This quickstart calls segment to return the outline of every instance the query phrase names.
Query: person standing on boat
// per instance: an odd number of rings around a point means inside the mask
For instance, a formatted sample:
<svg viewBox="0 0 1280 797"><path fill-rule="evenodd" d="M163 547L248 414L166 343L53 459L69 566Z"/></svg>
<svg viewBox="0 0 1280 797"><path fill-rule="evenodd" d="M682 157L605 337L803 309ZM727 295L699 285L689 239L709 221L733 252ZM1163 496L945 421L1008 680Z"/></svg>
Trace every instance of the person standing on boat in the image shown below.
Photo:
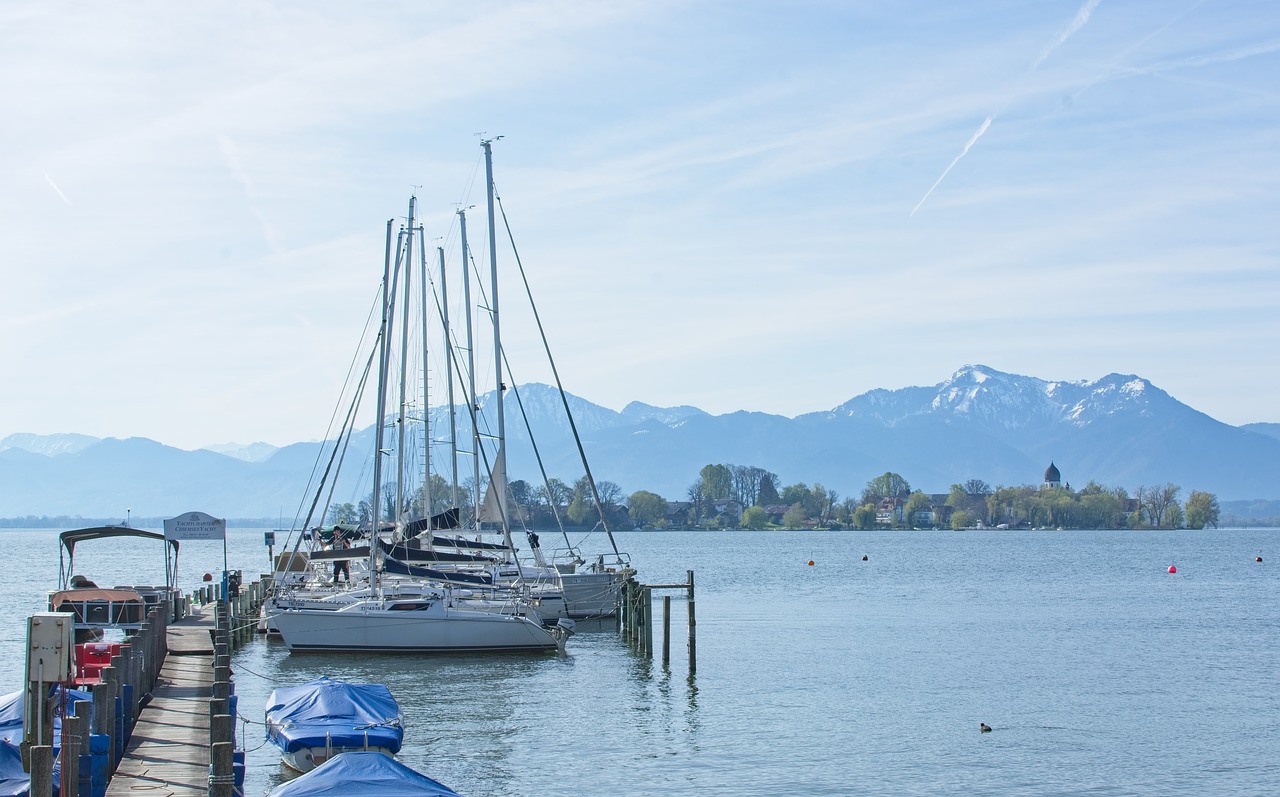
<svg viewBox="0 0 1280 797"><path fill-rule="evenodd" d="M334 582L336 583L341 579L349 583L350 579L349 568L349 560L345 559L334 559ZM333 547L334 550L342 550L349 549L350 545L345 535L342 530L335 527Z"/></svg>

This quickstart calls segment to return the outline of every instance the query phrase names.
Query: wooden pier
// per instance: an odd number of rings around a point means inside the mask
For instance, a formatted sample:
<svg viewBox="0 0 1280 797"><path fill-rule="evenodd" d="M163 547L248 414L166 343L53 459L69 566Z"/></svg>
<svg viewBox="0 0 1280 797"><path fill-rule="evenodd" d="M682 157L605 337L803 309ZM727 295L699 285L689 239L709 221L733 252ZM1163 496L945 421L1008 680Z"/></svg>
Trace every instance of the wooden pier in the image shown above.
<svg viewBox="0 0 1280 797"><path fill-rule="evenodd" d="M101 671L101 682L91 686L92 726L89 719L89 701L76 701L64 722L61 761L64 797L146 795L194 797L201 794L231 797L234 783L234 719L231 713L230 653L253 637L256 614L271 583L268 575L223 601L212 586L203 588L182 600L182 619L168 624L165 608L155 608L142 628ZM42 740L30 748L31 794L50 794L52 789L51 721ZM93 776L79 768L92 761Z"/></svg>

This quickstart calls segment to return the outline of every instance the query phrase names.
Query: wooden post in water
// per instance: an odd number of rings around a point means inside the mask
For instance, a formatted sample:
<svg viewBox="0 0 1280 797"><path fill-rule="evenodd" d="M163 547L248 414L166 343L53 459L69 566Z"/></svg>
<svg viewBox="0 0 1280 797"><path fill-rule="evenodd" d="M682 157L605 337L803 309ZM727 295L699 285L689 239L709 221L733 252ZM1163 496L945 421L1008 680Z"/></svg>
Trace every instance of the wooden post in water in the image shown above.
<svg viewBox="0 0 1280 797"><path fill-rule="evenodd" d="M694 571L688 570L687 575L688 630L689 636L688 646L689 652L689 674L693 675L696 671L696 629L695 606Z"/></svg>
<svg viewBox="0 0 1280 797"><path fill-rule="evenodd" d="M116 698L119 694L118 677L118 672L115 667L110 665L101 669L100 678L102 682L94 687L95 700L100 689L104 695L103 710L100 714L102 723L100 732L109 736L108 774L114 773L119 759L117 753L118 739L116 713Z"/></svg>
<svg viewBox="0 0 1280 797"><path fill-rule="evenodd" d="M211 754L213 771L209 778L208 797L233 797L234 779L234 745L230 742L216 742L211 745Z"/></svg>
<svg viewBox="0 0 1280 797"><path fill-rule="evenodd" d="M87 718L81 717L77 711L74 715L64 716L62 724L62 736L59 756L61 763L60 786L60 794L69 797L77 795L79 784L79 761L81 750L80 740L84 735L84 727L87 723ZM77 706L80 701L75 701Z"/></svg>
<svg viewBox="0 0 1280 797"><path fill-rule="evenodd" d="M645 655L651 657L653 652L652 625L651 619L652 609L652 590L649 586L642 589L642 600L644 617L643 640L643 651Z"/></svg>
<svg viewBox="0 0 1280 797"><path fill-rule="evenodd" d="M670 620L671 600L670 595L663 595L663 637L662 660L664 668L670 665Z"/></svg>
<svg viewBox="0 0 1280 797"><path fill-rule="evenodd" d="M51 795L53 791L52 780L53 756L53 750L51 745L38 744L30 747L31 766L30 771L29 794L36 795Z"/></svg>

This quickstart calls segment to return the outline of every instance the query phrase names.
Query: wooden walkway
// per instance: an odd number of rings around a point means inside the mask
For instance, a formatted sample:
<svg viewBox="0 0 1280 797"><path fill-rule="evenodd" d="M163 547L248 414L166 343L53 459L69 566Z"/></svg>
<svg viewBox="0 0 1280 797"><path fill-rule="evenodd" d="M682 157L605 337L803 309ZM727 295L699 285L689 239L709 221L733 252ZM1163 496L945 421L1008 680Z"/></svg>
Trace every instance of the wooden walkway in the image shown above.
<svg viewBox="0 0 1280 797"><path fill-rule="evenodd" d="M207 606L193 611L193 614L168 626L167 635L168 655L173 656L206 655L212 657L215 652L213 638L215 627L213 607Z"/></svg>
<svg viewBox="0 0 1280 797"><path fill-rule="evenodd" d="M107 788L107 797L139 797L206 797L209 792L208 780L210 727L209 707L214 677L214 659L212 606L208 611L169 625L167 634L168 652L150 701L139 715L127 750Z"/></svg>

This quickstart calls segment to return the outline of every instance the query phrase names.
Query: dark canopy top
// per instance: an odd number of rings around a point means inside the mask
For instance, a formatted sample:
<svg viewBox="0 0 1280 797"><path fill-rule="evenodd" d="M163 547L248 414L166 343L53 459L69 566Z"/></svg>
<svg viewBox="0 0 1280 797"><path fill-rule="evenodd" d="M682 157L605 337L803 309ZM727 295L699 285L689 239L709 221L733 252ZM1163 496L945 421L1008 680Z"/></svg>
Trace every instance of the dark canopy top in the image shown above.
<svg viewBox="0 0 1280 797"><path fill-rule="evenodd" d="M167 543L166 554L166 586L173 587L176 575L177 557L179 546L178 540L167 540L162 533L133 528L126 526L102 526L65 531L60 534L60 588L67 588L74 569L74 550L76 545L86 541L124 537L130 537L155 540Z"/></svg>
<svg viewBox="0 0 1280 797"><path fill-rule="evenodd" d="M126 536L159 540L164 541L165 537L162 533L149 531L123 526L103 526L98 527L64 531L60 536L61 542L69 557L74 556L74 546L83 541ZM168 540L175 553L179 546L177 540Z"/></svg>

